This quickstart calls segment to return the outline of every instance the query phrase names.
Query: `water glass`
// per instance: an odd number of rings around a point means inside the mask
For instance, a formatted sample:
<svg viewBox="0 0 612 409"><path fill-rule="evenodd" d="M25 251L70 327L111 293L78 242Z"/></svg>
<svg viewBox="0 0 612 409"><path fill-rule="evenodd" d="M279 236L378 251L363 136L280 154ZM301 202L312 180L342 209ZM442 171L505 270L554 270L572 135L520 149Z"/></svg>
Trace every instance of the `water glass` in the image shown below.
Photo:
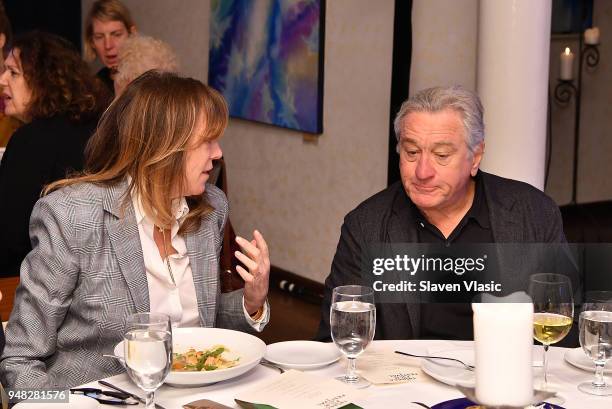
<svg viewBox="0 0 612 409"><path fill-rule="evenodd" d="M605 382L604 373L604 367L607 361L612 355L612 292L606 291L597 291L587 293L579 319L579 333L580 345L587 356L594 361L596 368L595 379L591 382L584 382L578 385L578 389L586 393L599 396L605 396L612 395L612 387Z"/></svg>
<svg viewBox="0 0 612 409"><path fill-rule="evenodd" d="M138 313L127 317L124 339L124 354L127 373L134 383L146 392L145 407L151 409L155 407L154 400L154 393L166 378L171 368L172 356L172 330L169 316L157 313Z"/></svg>
<svg viewBox="0 0 612 409"><path fill-rule="evenodd" d="M336 379L358 387L367 387L370 383L356 374L356 359L366 348L374 338L376 322L376 310L374 302L374 293L372 288L356 285L339 286L333 289L330 317L331 336L335 344L348 359L347 374Z"/></svg>

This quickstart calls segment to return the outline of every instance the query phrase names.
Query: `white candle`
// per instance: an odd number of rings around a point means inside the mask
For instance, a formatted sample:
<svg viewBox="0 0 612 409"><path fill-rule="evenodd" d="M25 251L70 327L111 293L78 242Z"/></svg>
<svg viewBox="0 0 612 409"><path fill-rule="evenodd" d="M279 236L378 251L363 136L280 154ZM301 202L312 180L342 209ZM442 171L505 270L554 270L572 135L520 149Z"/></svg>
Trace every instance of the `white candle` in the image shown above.
<svg viewBox="0 0 612 409"><path fill-rule="evenodd" d="M594 45L599 44L600 32L598 27L594 27L589 29L585 30L584 35L584 40L585 44Z"/></svg>
<svg viewBox="0 0 612 409"><path fill-rule="evenodd" d="M502 406L523 407L532 404L533 391L532 349L533 341L533 304L529 302L503 302L499 303L484 303L472 304L475 345L475 356L476 396L478 403L487 406ZM523 301L530 298L524 293L520 293Z"/></svg>
<svg viewBox="0 0 612 409"><path fill-rule="evenodd" d="M563 80L571 80L573 77L573 68L574 54L571 52L569 47L566 47L564 51L560 56L560 78Z"/></svg>

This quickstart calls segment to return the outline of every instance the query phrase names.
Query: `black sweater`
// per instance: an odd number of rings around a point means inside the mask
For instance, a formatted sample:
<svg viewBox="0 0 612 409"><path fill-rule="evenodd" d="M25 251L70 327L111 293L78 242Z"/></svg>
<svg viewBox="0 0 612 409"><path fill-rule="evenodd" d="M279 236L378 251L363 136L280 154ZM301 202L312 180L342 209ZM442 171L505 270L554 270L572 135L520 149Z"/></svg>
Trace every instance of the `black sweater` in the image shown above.
<svg viewBox="0 0 612 409"><path fill-rule="evenodd" d="M82 170L84 148L89 138L94 132L97 120L74 122L62 115L46 119L38 119L24 125L15 132L8 144L0 165L0 277L18 276L21 262L31 249L29 234L29 221L32 209L39 197L44 186L49 183L66 177L67 172Z"/></svg>

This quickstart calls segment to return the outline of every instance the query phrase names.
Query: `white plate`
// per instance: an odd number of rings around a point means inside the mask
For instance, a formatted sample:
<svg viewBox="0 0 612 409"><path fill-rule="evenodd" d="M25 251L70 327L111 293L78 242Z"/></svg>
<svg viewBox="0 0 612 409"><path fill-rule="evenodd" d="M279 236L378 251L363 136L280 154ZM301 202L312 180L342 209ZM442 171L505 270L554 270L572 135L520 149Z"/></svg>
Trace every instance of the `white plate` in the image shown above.
<svg viewBox="0 0 612 409"><path fill-rule="evenodd" d="M95 399L91 398L81 395L77 395L69 394L69 403L62 403L46 404L39 402L23 402L19 403L12 408L17 409L41 409L45 407L50 407L54 409L95 409L101 406Z"/></svg>
<svg viewBox="0 0 612 409"><path fill-rule="evenodd" d="M468 370L458 362L443 360L432 360L422 359L421 368L424 372L433 378L443 383L453 386L459 384L471 387L475 386L475 372ZM441 351L437 351L428 354L442 357L446 357L458 359L469 365L474 365L474 353L473 349L464 349L453 349Z"/></svg>
<svg viewBox="0 0 612 409"><path fill-rule="evenodd" d="M582 348L581 347L573 349L567 350L564 355L565 360L572 365L580 369L590 372L595 372L595 365L593 361L587 357ZM605 374L612 374L612 368L609 364L604 369Z"/></svg>
<svg viewBox="0 0 612 409"><path fill-rule="evenodd" d="M171 371L165 381L169 386L188 387L199 386L234 378L246 372L256 366L264 355L266 348L265 343L255 336L242 332L216 328L174 328L173 333L173 353L182 353L191 348L198 350L204 350L218 344L226 346L231 352L240 357L239 364L233 367L210 371L191 372ZM124 357L123 340L114 348L114 355Z"/></svg>
<svg viewBox="0 0 612 409"><path fill-rule="evenodd" d="M313 369L325 366L335 362L340 358L341 353L337 347L332 343L325 343L313 341L287 341L285 342L280 342L268 345L265 355L266 359L275 364L286 368L301 369Z"/></svg>

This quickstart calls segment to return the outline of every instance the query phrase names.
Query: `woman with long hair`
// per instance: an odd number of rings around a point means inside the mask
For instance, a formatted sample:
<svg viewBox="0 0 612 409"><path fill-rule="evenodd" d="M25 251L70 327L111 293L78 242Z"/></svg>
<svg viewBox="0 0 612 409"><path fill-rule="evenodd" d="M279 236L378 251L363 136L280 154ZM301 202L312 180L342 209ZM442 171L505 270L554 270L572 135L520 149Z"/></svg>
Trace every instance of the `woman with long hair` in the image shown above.
<svg viewBox="0 0 612 409"><path fill-rule="evenodd" d="M73 45L63 38L52 34L34 31L15 38L5 63L6 68L0 76L0 83L6 114L24 123L10 139L0 165L0 230L0 276L18 276L21 262L31 248L28 230L31 211L46 184L66 177L67 173L82 170L84 149L89 138L93 133L100 114L107 106L110 95L100 81L93 76Z"/></svg>
<svg viewBox="0 0 612 409"><path fill-rule="evenodd" d="M222 156L218 141L229 119L227 107L220 94L198 81L173 74L149 71L132 82L107 110L89 144L85 171L78 176L58 181L48 186L46 195L37 202L30 222L30 234L34 247L23 262L20 286L17 290L15 304L6 332L7 343L0 364L4 385L15 388L69 387L123 372L123 367L113 359L102 358L122 339L126 317L137 312L162 312L169 315L174 326L221 327L249 331L262 329L269 318L269 309L266 302L270 264L267 246L261 234L255 230L253 240L236 238L242 250L237 256L245 266L236 268L245 280L245 289L220 294L218 261L224 225L228 215L227 199L219 189L207 183L213 160Z"/></svg>

